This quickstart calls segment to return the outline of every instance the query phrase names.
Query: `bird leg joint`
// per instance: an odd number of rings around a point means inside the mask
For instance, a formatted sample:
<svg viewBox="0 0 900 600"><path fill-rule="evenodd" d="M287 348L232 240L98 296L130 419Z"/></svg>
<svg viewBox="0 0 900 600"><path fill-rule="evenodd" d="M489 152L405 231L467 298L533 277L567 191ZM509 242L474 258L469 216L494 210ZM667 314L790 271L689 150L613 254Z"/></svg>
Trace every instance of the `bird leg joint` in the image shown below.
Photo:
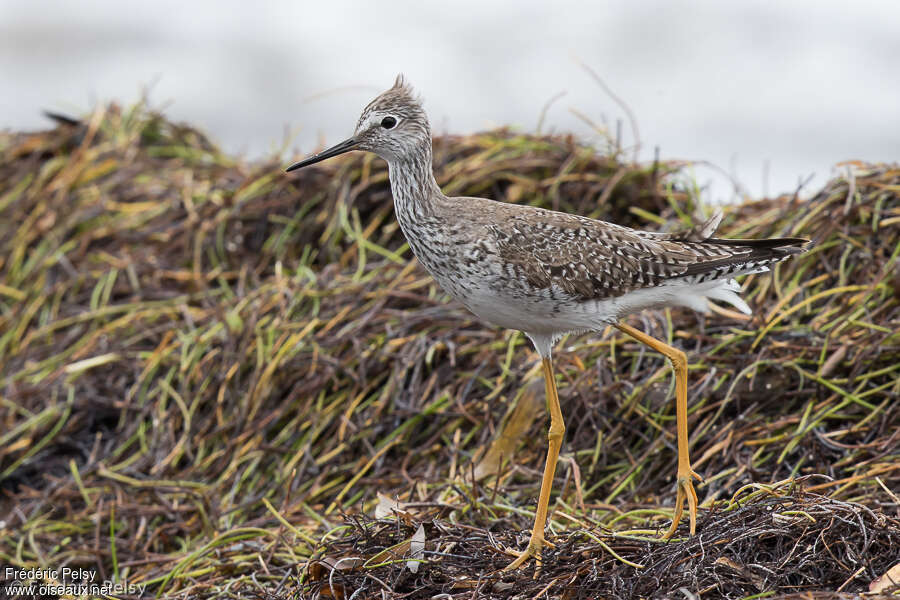
<svg viewBox="0 0 900 600"><path fill-rule="evenodd" d="M560 441L563 439L564 435L566 429L564 423L555 420L551 422L550 427L548 431L548 440L553 441Z"/></svg>
<svg viewBox="0 0 900 600"><path fill-rule="evenodd" d="M682 351L675 348L668 348L672 351L666 354L673 366L676 370L681 369L685 369L687 366L687 359L686 354Z"/></svg>

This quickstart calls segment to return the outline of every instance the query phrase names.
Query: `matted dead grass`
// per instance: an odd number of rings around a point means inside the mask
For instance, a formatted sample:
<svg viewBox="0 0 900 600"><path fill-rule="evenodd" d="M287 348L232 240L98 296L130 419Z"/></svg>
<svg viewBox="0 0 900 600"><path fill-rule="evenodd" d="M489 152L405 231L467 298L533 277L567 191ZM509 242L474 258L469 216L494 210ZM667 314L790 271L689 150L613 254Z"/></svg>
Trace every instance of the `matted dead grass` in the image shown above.
<svg viewBox="0 0 900 600"><path fill-rule="evenodd" d="M224 155L199 132L138 108L126 111L111 107L44 133L0 135L0 516L0 563L26 568L68 565L94 570L100 578L148 585L146 594L177 598L453 598L830 597L861 593L898 561L900 466L900 166L855 164L807 201L791 195L727 208L724 236L809 236L813 250L743 283L753 319L721 311L705 318L679 310L641 314L633 323L687 351L690 362L690 416L693 465L703 477L698 535L660 543L674 500L674 412L671 374L664 360L614 331L564 339L556 360L567 433L554 493L543 568L504 574L505 547L525 547L546 446L538 360L521 334L486 327L445 296L413 260L394 220L384 163L359 153L287 176L278 162L247 163ZM435 140L437 178L447 193L533 203L649 229L685 226L695 212L679 162L632 165L559 136L537 137L499 131Z"/></svg>

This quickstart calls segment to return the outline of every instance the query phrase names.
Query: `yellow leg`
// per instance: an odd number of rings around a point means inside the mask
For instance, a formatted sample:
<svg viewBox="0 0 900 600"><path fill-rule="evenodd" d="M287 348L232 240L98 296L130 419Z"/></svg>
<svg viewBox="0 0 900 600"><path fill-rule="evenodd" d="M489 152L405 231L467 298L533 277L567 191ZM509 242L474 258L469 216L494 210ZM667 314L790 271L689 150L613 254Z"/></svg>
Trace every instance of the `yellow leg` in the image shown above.
<svg viewBox="0 0 900 600"><path fill-rule="evenodd" d="M702 477L692 470L689 457L687 415L687 359L683 352L625 324L616 324L618 329L666 356L672 363L676 377L676 416L678 459L677 478L677 494L672 524L662 539L669 539L676 531L683 512L683 505L686 499L688 504L691 536L695 533L698 500L693 484L692 477L702 481Z"/></svg>
<svg viewBox="0 0 900 600"><path fill-rule="evenodd" d="M508 565L504 570L513 570L519 568L529 557L534 557L539 569L541 562L541 550L545 544L550 545L544 538L544 533L552 484L565 427L560 407L551 360L546 357L543 361L543 368L547 401L550 413L551 422L548 434L548 451L532 534L527 549L518 554L517 558Z"/></svg>

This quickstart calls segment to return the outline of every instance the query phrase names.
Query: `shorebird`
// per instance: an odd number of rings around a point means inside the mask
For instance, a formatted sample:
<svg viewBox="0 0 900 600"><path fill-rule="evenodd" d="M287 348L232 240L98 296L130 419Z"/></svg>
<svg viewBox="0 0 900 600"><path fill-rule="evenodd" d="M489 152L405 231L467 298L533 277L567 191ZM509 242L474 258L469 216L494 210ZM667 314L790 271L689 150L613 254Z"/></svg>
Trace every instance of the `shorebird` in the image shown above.
<svg viewBox="0 0 900 600"><path fill-rule="evenodd" d="M667 540L675 533L687 502L692 536L695 532L698 501L692 479L703 479L692 470L688 450L687 403L687 361L685 353L619 321L625 316L644 309L683 306L705 313L710 299L725 302L750 315L750 307L739 297L736 276L767 271L771 264L801 252L807 240L796 238L742 240L713 238L722 216L717 214L693 229L676 233L645 232L581 216L481 198L444 196L433 175L431 131L422 103L402 76L364 108L351 138L286 168L292 171L353 150L371 151L387 161L396 217L414 255L448 294L486 322L526 333L541 358L550 418L547 455L531 538L525 551L509 551L515 558L505 569L517 569L533 556L540 565L547 514L553 478L565 428L557 392L551 357L553 344L566 333L602 330L611 325L666 356L672 363L676 377L677 491L672 524L663 537Z"/></svg>

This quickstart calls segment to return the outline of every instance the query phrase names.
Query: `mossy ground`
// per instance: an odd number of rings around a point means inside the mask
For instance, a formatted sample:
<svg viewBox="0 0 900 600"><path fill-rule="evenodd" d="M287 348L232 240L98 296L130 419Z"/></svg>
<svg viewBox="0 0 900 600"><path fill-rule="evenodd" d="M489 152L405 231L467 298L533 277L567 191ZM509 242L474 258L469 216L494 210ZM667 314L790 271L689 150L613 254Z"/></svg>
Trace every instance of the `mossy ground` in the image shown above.
<svg viewBox="0 0 900 600"><path fill-rule="evenodd" d="M525 547L543 464L545 421L538 360L523 335L486 326L448 299L413 259L393 218L385 165L376 157L354 154L288 176L278 160L249 163L224 155L199 132L139 108L123 111L113 106L45 132L0 134L0 516L0 564L25 567L77 566L95 571L103 579L148 585L146 594L177 598L451 598L828 597L861 591L898 561L900 505L900 166L853 164L809 200L790 195L726 207L723 236L803 236L814 241L810 252L744 281L744 296L756 312L747 320L722 309L708 316L675 310L636 315L631 322L685 350L690 360L690 428L694 467L703 477L698 535L661 542L675 496L673 377L665 361L613 330L564 339L557 354L558 383L568 428L557 475L543 568L503 574L504 547ZM437 179L447 193L530 203L651 229L685 226L697 210L678 162L634 165L559 136L538 137L498 131L435 140ZM426 540L417 570L409 569L410 540L421 523Z"/></svg>

